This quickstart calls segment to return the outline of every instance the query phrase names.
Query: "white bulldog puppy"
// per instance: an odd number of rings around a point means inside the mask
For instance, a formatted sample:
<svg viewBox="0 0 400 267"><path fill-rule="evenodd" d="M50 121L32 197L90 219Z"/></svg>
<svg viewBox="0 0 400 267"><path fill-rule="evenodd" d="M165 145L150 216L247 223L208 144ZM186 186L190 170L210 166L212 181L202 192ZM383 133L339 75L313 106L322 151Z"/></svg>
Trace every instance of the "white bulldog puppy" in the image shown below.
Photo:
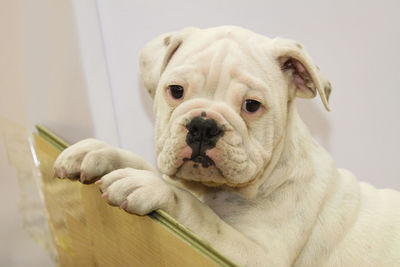
<svg viewBox="0 0 400 267"><path fill-rule="evenodd" d="M318 93L327 110L331 87L300 43L279 38L271 39L238 27L225 26L203 30L192 28L162 35L145 46L140 57L141 74L145 87L154 98L154 109L156 120L156 151L159 172L138 156L93 139L82 141L68 148L60 155L55 164L56 175L62 177L80 177L82 182L101 177L98 183L109 203L120 206L128 212L142 215L161 208L239 265L250 266L400 266L400 194L392 190L378 190L368 184L360 182L348 171L336 167L331 157L311 136L296 110L295 97L312 98Z"/></svg>

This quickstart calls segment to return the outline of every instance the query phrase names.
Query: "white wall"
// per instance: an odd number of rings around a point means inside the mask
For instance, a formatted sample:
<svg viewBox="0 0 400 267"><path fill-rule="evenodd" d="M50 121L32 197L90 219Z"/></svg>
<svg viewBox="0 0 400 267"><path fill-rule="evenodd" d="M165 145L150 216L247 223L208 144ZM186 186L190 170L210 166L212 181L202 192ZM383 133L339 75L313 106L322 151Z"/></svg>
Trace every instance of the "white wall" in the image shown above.
<svg viewBox="0 0 400 267"><path fill-rule="evenodd" d="M95 137L102 139L114 145L118 145L118 138L108 77L101 34L99 25L95 0L78 1L72 0L61 1L41 0L34 1L20 0L19 9L21 13L21 28L19 33L22 37L22 57L24 74L19 77L25 81L24 91L27 98L27 107L29 115L29 127L39 123L49 128L70 143L76 142L84 138Z"/></svg>
<svg viewBox="0 0 400 267"><path fill-rule="evenodd" d="M1 0L0 5L0 180L2 184L0 191L0 266L55 266L47 252L34 241L26 230L30 228L37 232L44 231L37 220L42 212L40 202L31 203L32 196L29 185L33 184L26 153L27 143L27 136L20 137L13 128L20 130L25 134L34 130L34 125L40 123L47 127L70 143L89 137L96 137L118 146L118 137L114 114L100 29L95 0L78 1L68 0L63 1L43 0ZM38 238L43 245L43 238ZM23 223L33 224L23 226Z"/></svg>
<svg viewBox="0 0 400 267"><path fill-rule="evenodd" d="M27 127L29 119L27 92L25 91L26 83L26 74L23 53L22 17L19 2L12 0L4 0L0 2L0 179L1 183L0 190L0 266L24 267L25 266L39 266L48 267L57 265L51 259L47 252L35 242L24 226L23 218L27 218L20 213L21 209L28 206L27 203L23 203L17 177L21 172L11 165L10 158L16 161L20 160L20 163L24 166L29 166L30 162L24 162L10 152L6 148L12 146L19 151L23 143L14 136L13 129L9 129L10 124L15 125L22 125ZM17 142L11 144L9 139ZM37 219L37 216L31 216L31 218ZM18 151L18 157L22 152ZM30 197L24 196L25 199Z"/></svg>
<svg viewBox="0 0 400 267"><path fill-rule="evenodd" d="M398 103L400 78L398 64L400 57L398 49L400 45L400 19L398 12L400 5L395 1L264 1L217 1L213 0L193 1L159 1L97 0L99 14L114 100L121 145L137 153L154 162L153 125L153 118L150 99L142 89L139 79L137 63L139 50L145 43L159 34L188 26L207 27L230 24L246 27L270 37L279 36L294 39L302 42L317 63L333 84L333 92L331 98L332 113L325 112L318 99L311 101L299 101L300 111L315 136L332 154L338 166L350 169L362 180L370 182L379 187L391 187L400 190L400 168L398 152L400 148L400 122L398 118L400 111Z"/></svg>

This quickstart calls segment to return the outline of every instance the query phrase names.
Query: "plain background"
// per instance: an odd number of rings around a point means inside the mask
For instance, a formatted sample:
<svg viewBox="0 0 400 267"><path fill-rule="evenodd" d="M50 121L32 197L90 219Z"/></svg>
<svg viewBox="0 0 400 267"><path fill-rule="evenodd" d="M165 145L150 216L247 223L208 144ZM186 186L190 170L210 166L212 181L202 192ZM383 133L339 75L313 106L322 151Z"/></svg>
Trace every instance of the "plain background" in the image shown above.
<svg viewBox="0 0 400 267"><path fill-rule="evenodd" d="M147 42L161 33L178 30L187 26L208 27L228 24L241 26L271 37L279 36L296 40L302 43L333 85L331 100L332 113L325 112L318 98L298 101L300 113L316 138L333 156L338 166L350 169L361 180L369 182L380 188L392 188L400 190L400 168L398 152L400 148L399 93L400 76L398 64L400 60L400 20L398 13L400 6L397 1L230 1L205 0L193 2L189 1L68 0L62 1L40 0L1 0L0 5L0 116L33 130L33 124L42 123L71 143L87 137L97 137L135 152L154 163L153 119L151 99L142 88L138 74L137 60L140 49ZM16 180L16 172L7 162L4 140L0 139L1 196L0 207L0 266L50 266L54 265L22 228L17 207L20 192Z"/></svg>

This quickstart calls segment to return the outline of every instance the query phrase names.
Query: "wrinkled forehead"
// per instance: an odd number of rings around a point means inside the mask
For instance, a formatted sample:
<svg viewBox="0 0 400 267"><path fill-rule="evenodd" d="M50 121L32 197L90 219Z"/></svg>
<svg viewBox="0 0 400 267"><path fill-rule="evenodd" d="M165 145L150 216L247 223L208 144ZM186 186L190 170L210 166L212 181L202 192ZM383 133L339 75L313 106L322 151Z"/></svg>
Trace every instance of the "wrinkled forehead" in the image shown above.
<svg viewBox="0 0 400 267"><path fill-rule="evenodd" d="M222 34L216 35L216 34L209 36L203 33L204 34L194 34L186 39L178 50L170 64L178 63L181 67L184 64L190 64L200 66L208 70L212 69L212 65L227 67L232 68L237 68L246 64L256 63L260 60L258 55L261 53L259 47L253 45L249 40L228 34Z"/></svg>
<svg viewBox="0 0 400 267"><path fill-rule="evenodd" d="M222 34L210 36L203 34L193 34L184 41L172 58L166 69L166 73L179 79L185 78L196 79L196 75L200 79L207 79L206 83L210 86L215 87L215 82L234 78L238 81L243 80L249 81L248 76L255 77L265 77L265 73L271 64L268 64L268 52L263 46L260 40L256 40L258 36L250 38L239 37L227 34Z"/></svg>

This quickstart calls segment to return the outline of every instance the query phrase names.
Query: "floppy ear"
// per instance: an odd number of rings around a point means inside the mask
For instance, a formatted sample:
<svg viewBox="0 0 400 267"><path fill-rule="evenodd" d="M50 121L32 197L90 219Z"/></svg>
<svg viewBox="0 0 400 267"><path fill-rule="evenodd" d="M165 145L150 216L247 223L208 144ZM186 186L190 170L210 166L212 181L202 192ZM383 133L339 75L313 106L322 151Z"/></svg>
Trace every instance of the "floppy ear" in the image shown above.
<svg viewBox="0 0 400 267"><path fill-rule="evenodd" d="M160 36L146 44L142 50L139 57L139 66L141 78L145 88L146 88L153 99L160 78L165 69L173 56L178 49L189 32L195 28L186 28L182 30L177 32L172 32L160 35Z"/></svg>
<svg viewBox="0 0 400 267"><path fill-rule="evenodd" d="M327 110L330 111L328 102L331 91L331 84L322 73L319 69L319 67L315 65L307 52L300 43L290 40L280 38L276 38L271 42L273 42L275 57L279 61L282 71L288 73L290 81L294 84L296 92L296 96L304 98L311 98L315 97L318 91L322 102Z"/></svg>

